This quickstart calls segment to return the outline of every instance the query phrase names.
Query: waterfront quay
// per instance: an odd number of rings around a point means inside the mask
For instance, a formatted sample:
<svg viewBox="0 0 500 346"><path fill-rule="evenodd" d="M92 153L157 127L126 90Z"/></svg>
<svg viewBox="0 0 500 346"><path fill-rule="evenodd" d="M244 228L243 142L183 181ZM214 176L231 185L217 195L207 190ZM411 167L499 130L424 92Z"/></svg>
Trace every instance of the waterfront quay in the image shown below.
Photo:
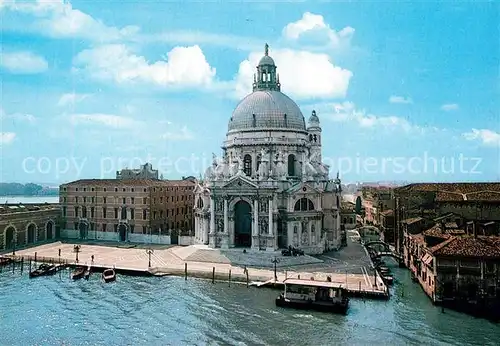
<svg viewBox="0 0 500 346"><path fill-rule="evenodd" d="M341 284L349 291L351 295L384 299L388 298L388 290L383 281L376 272L370 273L365 267L368 263L366 258L360 260L359 256L368 257L360 245L352 242L344 249L317 257L307 255L294 257L282 256L280 252L256 252L233 249L228 250L212 249L202 245L182 246L111 243L95 243L56 242L16 251L14 257L12 252L3 254L5 258L22 258L26 261L65 263L71 266L80 265L91 265L96 272L106 268L115 268L118 273L131 275L180 276L191 277L246 284L260 287L271 286L281 286L284 280L288 278L312 279L326 282L328 277L334 282ZM348 260L356 253L355 261ZM74 246L79 246L76 252Z"/></svg>

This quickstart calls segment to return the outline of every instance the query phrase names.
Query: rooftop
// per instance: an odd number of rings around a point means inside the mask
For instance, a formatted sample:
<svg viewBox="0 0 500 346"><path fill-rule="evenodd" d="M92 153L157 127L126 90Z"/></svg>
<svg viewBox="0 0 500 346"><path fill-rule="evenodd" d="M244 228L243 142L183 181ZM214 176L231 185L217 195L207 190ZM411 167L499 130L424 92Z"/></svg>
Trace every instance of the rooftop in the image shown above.
<svg viewBox="0 0 500 346"><path fill-rule="evenodd" d="M479 257L484 258L490 258L500 259L500 237L496 236L479 236L475 237L471 236L450 236L447 240L429 249L435 256L450 256L475 258Z"/></svg>
<svg viewBox="0 0 500 346"><path fill-rule="evenodd" d="M494 182L490 183L421 183L411 184L394 189L396 193L423 192L436 192L436 201L500 201L500 183Z"/></svg>
<svg viewBox="0 0 500 346"><path fill-rule="evenodd" d="M64 186L118 186L142 186L146 187L161 186L193 186L195 182L188 180L166 180L144 179L81 179L75 181L69 182L60 186Z"/></svg>
<svg viewBox="0 0 500 346"><path fill-rule="evenodd" d="M0 214L8 214L13 213L24 212L44 210L56 209L58 208L58 204L51 204L46 203L42 204L6 204L0 205Z"/></svg>

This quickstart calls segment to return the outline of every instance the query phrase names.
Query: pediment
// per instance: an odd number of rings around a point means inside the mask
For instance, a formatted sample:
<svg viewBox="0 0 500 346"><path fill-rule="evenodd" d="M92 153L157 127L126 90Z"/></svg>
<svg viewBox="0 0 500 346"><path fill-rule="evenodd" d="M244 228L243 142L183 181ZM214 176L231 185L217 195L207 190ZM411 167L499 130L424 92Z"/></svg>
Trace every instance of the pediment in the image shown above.
<svg viewBox="0 0 500 346"><path fill-rule="evenodd" d="M247 178L243 176L235 176L226 183L223 187L225 189L235 189L239 190L246 189L256 189L259 187L256 184Z"/></svg>
<svg viewBox="0 0 500 346"><path fill-rule="evenodd" d="M301 182L289 188L289 189L285 191L290 194L294 194L298 193L303 194L315 194L322 193L322 191L314 187L307 183L303 182Z"/></svg>

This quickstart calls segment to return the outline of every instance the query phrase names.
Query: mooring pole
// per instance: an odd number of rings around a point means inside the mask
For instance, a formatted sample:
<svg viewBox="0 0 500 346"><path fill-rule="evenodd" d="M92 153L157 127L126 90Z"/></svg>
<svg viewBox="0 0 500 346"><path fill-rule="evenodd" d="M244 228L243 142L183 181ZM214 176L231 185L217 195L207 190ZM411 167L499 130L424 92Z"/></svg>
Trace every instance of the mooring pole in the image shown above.
<svg viewBox="0 0 500 346"><path fill-rule="evenodd" d="M35 252L34 255L34 261L36 264L37 260L37 252Z"/></svg>
<svg viewBox="0 0 500 346"><path fill-rule="evenodd" d="M230 287L231 281L231 269L229 269L228 283Z"/></svg>
<svg viewBox="0 0 500 346"><path fill-rule="evenodd" d="M212 274L212 282L214 285L215 281L215 267L213 267Z"/></svg>
<svg viewBox="0 0 500 346"><path fill-rule="evenodd" d="M24 259L24 257L21 257L21 275L23 273Z"/></svg>
<svg viewBox="0 0 500 346"><path fill-rule="evenodd" d="M185 268L184 273L185 271L184 275L185 273L185 280L187 280L188 269L187 268L187 262L185 262L185 266L184 270Z"/></svg>

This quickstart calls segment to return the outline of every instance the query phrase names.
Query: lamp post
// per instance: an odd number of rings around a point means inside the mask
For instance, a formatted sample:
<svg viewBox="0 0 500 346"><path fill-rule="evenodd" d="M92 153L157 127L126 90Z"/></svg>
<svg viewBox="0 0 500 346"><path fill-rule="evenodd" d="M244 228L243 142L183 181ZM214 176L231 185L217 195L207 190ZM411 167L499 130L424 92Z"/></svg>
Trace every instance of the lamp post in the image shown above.
<svg viewBox="0 0 500 346"><path fill-rule="evenodd" d="M279 261L281 260L276 257L273 257L275 258L271 261L274 265L274 277L276 283L277 280L277 263L281 262Z"/></svg>
<svg viewBox="0 0 500 346"><path fill-rule="evenodd" d="M80 251L80 245L75 246L75 250L74 248L76 255L76 263L80 262L79 261L79 259L78 255Z"/></svg>
<svg viewBox="0 0 500 346"><path fill-rule="evenodd" d="M146 252L148 255L149 256L148 267L149 269L151 266L151 256L154 252L154 250L150 248L146 250Z"/></svg>

